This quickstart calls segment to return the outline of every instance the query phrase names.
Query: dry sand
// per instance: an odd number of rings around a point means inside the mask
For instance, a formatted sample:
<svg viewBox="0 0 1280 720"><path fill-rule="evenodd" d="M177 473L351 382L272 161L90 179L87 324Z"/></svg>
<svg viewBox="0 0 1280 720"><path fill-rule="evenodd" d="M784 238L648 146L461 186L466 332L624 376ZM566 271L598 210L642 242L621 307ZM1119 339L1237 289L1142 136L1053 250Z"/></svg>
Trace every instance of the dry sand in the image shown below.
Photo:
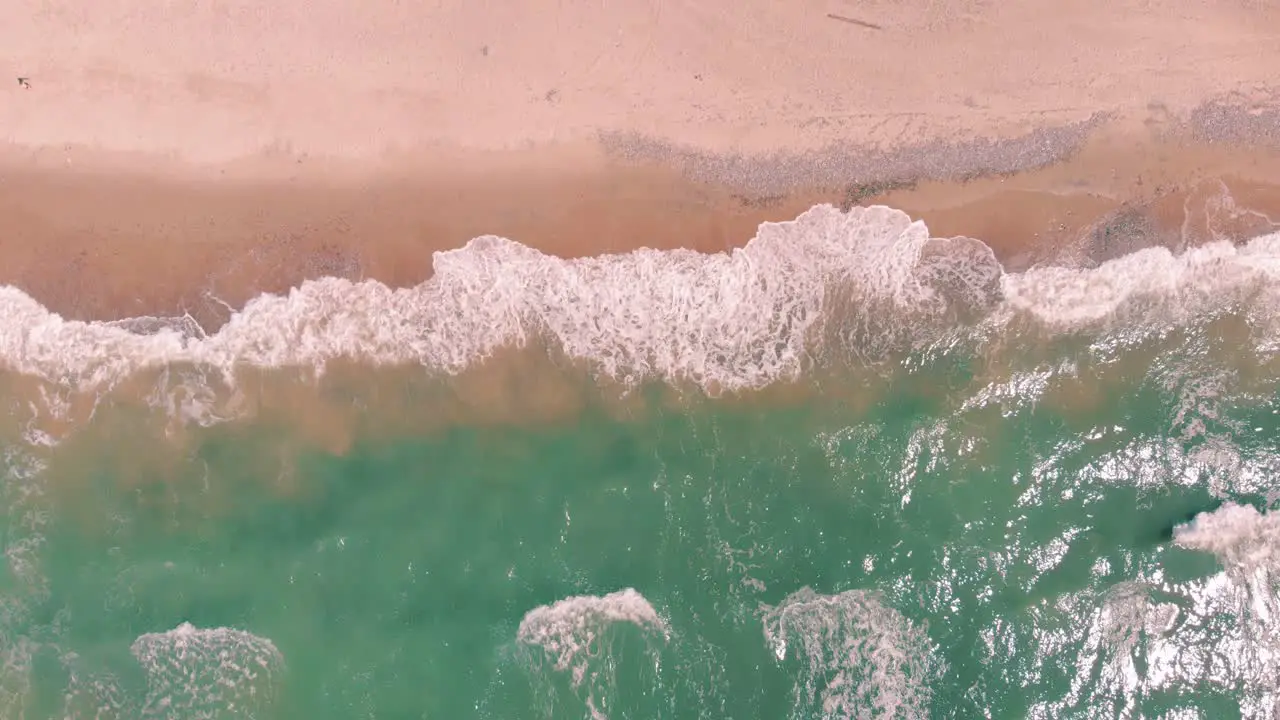
<svg viewBox="0 0 1280 720"><path fill-rule="evenodd" d="M680 245L711 251L743 244L760 221L788 219L815 202L892 204L926 220L936 235L968 234L989 242L1011 268L1049 259L1090 263L1154 242L1176 247L1224 234L1238 238L1272 228L1268 218L1223 203L1225 188L1238 204L1280 219L1280 103L1269 82L1280 73L1280 9L1259 0L927 0L565 1L557 3L467 1L350 3L331 0L297 3L2 0L0 65L28 86L0 77L0 127L8 144L0 156L0 282L18 285L63 315L82 319L190 312L210 328L258 291L279 291L315 275L373 277L395 285L416 283L430 274L431 253L494 232L562 256Z"/></svg>

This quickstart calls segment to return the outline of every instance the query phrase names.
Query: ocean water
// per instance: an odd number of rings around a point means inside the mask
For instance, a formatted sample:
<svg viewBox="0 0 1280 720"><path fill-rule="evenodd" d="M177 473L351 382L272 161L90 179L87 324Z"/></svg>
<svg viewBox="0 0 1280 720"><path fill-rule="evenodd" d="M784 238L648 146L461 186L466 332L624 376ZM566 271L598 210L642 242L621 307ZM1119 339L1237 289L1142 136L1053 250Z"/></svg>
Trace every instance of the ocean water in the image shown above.
<svg viewBox="0 0 1280 720"><path fill-rule="evenodd" d="M15 288L0 289L0 471L0 718L506 719L1129 718L1280 718L1280 234L1205 244L1177 254L1155 247L1103 263L1006 273L980 239L933 239L924 225L893 209L817 207L792 222L766 225L744 249L723 255L650 251L565 262L496 236L436 256L434 278L411 290L328 278L254 301L211 336L188 318L142 318L102 325L62 321Z"/></svg>

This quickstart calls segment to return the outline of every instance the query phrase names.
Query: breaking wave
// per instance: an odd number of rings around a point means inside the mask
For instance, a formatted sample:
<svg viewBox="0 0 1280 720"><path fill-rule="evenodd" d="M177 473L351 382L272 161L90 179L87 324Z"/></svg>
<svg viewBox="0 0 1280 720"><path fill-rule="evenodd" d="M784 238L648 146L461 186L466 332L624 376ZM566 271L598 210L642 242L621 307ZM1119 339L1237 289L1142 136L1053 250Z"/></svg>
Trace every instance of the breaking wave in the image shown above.
<svg viewBox="0 0 1280 720"><path fill-rule="evenodd" d="M259 717L274 701L284 667L284 657L271 641L243 631L228 628L198 629L186 622L174 629L163 633L148 633L137 638L132 647L133 654L146 672L148 693L140 715L144 718L211 718L229 715L237 717Z"/></svg>
<svg viewBox="0 0 1280 720"><path fill-rule="evenodd" d="M554 687L548 681L547 672L567 677L572 690L586 706L593 720L608 718L610 700L617 696L618 651L614 646L622 640L619 632L628 627L639 630L646 643L646 653L656 657L658 646L649 644L655 640L666 641L670 632L666 622L640 593L629 588L602 596L577 596L558 601L551 605L536 608L525 615L517 631L517 642L534 652L527 653L526 661L542 691L544 706L554 705Z"/></svg>
<svg viewBox="0 0 1280 720"><path fill-rule="evenodd" d="M1199 514L1194 521L1177 529L1174 541L1186 548L1215 554L1224 570L1194 588L1190 595L1190 620L1178 635L1199 645L1200 652L1185 652L1169 661L1169 672L1227 686L1232 678L1250 692L1244 706L1253 708L1248 717L1280 719L1280 512L1260 512L1252 506L1229 503L1212 512Z"/></svg>
<svg viewBox="0 0 1280 720"><path fill-rule="evenodd" d="M1277 572L1280 568L1280 521L1274 512L1260 512L1253 507L1227 503L1215 511L1203 513L1175 530L1175 543L1187 550L1214 554L1222 566L1218 573L1173 583L1158 575L1151 581L1122 581L1098 600L1083 594L1065 598L1059 605L1073 617L1090 618L1072 633L1083 633L1084 641L1074 655L1045 653L1077 671L1068 694L1058 702L1038 705L1033 716L1061 717L1084 706L1110 705L1116 717L1139 716L1145 703L1161 697L1165 705L1181 706L1187 717L1205 717L1194 708L1206 698L1227 692L1239 710L1237 716L1262 720L1280 719L1280 617L1277 613ZM1043 634L1041 652L1054 648L1054 633Z"/></svg>
<svg viewBox="0 0 1280 720"><path fill-rule="evenodd" d="M767 644L780 663L793 658L799 665L795 694L795 717L915 719L929 717L930 683L942 674L945 666L935 658L927 632L913 625L896 610L884 604L877 593L853 590L833 595L820 595L807 587L791 595L764 614L764 631Z"/></svg>
<svg viewBox="0 0 1280 720"><path fill-rule="evenodd" d="M933 238L924 224L883 205L843 211L819 204L789 222L765 223L745 248L722 254L642 249L625 254L564 260L497 236L477 237L460 249L435 254L433 277L413 288L392 289L379 282L328 278L306 282L285 295L263 295L251 301L217 332L208 335L190 318L135 318L108 323L65 321L16 288L0 287L0 363L16 371L83 390L107 387L140 370L187 362L220 373L232 383L238 366L316 368L340 358L379 364L417 364L436 372L459 373L502 348L541 342L625 385L653 379L694 383L712 391L749 389L796 377L818 363L874 360L925 346L963 327L1000 326L1022 317L1052 333L1103 330L1118 323L1163 327L1265 296L1251 305L1271 327L1280 271L1280 234L1260 237L1240 246L1220 241L1178 254L1152 247L1089 269L1051 267L1006 274L989 247L974 238Z"/></svg>

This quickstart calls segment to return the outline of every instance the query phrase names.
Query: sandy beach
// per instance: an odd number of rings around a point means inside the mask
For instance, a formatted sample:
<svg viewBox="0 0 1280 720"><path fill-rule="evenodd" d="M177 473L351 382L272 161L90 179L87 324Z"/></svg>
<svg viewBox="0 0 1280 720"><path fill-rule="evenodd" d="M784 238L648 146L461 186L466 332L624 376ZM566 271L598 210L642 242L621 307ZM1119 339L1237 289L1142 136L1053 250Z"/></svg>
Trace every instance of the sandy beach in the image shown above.
<svg viewBox="0 0 1280 720"><path fill-rule="evenodd" d="M1 282L18 286L65 318L94 319L187 313L211 330L260 292L280 292L314 277L374 278L394 286L414 285L431 275L432 254L491 232L566 258L646 247L717 251L746 244L760 222L788 220L815 203L892 205L926 222L935 236L969 235L986 241L1011 270L1046 261L1092 264L1151 243L1180 248L1223 237L1237 240L1269 230L1280 211L1280 116L1271 82L1280 66L1274 47L1280 10L1248 0L990 3L981 0L716 4L650 1L616 7L580 0L549 8L488 3L259 5L232 3L158 6L118 0L90 5L11 0L0 32L1 62L12 77L0 92Z"/></svg>
<svg viewBox="0 0 1280 720"><path fill-rule="evenodd" d="M1244 0L0 0L0 720L389 719L665 720L1123 718L1280 720L1280 1Z"/></svg>

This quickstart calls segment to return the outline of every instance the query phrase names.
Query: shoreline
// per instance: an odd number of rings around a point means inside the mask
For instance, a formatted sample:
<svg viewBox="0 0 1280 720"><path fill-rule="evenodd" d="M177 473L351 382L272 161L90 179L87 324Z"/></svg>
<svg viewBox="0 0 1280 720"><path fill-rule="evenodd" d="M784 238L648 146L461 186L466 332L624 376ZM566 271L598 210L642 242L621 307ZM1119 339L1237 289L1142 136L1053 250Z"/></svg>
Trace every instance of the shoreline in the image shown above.
<svg viewBox="0 0 1280 720"><path fill-rule="evenodd" d="M1241 240L1280 228L1269 220L1280 215L1280 149L1262 141L1199 141L1182 130L1112 124L1065 145L1022 170L973 177L961 167L960 175L844 182L799 181L793 171L807 163L831 174L831 156L802 155L716 163L655 151L653 142L626 158L605 145L584 143L507 152L451 152L385 166L320 162L280 155L218 168L130 155L66 151L44 150L34 154L0 153L0 212L8 219L0 247L0 284L16 286L65 319L105 321L144 316L190 316L211 334L250 299L323 277L378 280L393 288L414 286L431 277L433 253L460 247L479 235L495 234L561 258L628 252L642 247L717 252L745 246L763 222L789 221L814 205L887 205L925 222L934 237L969 236L989 245L1008 271L1045 263L1089 265L1156 244L1177 252L1220 236ZM952 154L979 168L1009 144L1026 145L1026 138L956 147ZM788 183L786 191L763 192L743 186L743 178Z"/></svg>

